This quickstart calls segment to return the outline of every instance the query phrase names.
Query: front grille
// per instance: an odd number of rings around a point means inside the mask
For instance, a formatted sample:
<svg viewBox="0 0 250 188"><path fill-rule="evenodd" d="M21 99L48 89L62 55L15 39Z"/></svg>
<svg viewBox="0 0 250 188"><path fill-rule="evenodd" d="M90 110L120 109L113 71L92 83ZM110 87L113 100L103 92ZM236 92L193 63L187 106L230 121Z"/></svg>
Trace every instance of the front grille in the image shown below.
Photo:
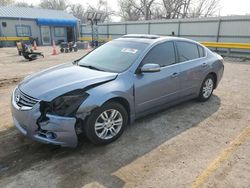
<svg viewBox="0 0 250 188"><path fill-rule="evenodd" d="M18 87L15 91L14 99L18 107L19 106L20 108L24 108L31 109L38 101L39 103L39 100L29 96L24 93L23 93Z"/></svg>

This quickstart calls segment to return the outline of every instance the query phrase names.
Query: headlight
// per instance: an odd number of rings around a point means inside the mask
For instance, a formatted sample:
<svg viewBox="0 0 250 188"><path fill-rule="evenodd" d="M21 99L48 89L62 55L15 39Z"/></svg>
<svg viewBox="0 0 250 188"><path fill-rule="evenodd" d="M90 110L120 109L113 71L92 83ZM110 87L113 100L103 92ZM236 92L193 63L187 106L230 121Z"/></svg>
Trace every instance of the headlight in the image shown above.
<svg viewBox="0 0 250 188"><path fill-rule="evenodd" d="M67 93L54 99L51 103L51 112L61 116L71 116L75 113L78 108L82 103L88 96L89 95L82 90L74 90L74 91Z"/></svg>

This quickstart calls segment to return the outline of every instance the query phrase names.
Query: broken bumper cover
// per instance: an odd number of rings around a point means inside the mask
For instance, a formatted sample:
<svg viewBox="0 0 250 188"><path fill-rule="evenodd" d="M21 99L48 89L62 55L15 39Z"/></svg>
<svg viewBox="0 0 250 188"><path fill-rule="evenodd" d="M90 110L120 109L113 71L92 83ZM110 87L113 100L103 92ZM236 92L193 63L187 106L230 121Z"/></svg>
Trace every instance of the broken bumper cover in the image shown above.
<svg viewBox="0 0 250 188"><path fill-rule="evenodd" d="M12 95L12 114L14 123L17 128L21 133L30 138L37 141L48 144L53 144L60 145L66 147L76 147L78 139L75 130L76 118L72 117L65 117L47 114L46 115L46 121L40 122L38 125L38 119L41 115L39 102L34 105L31 110L20 110L13 99Z"/></svg>

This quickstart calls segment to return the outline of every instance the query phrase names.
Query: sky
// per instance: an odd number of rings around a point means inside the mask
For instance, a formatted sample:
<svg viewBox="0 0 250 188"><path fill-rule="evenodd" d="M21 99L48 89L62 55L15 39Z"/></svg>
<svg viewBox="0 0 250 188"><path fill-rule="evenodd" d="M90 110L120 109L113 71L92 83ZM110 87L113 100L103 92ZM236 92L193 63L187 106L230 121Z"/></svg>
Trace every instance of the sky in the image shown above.
<svg viewBox="0 0 250 188"><path fill-rule="evenodd" d="M220 14L223 16L232 15L241 15L250 14L250 0L221 0L220 7L221 5L221 10Z"/></svg>
<svg viewBox="0 0 250 188"><path fill-rule="evenodd" d="M234 15L241 15L250 14L250 0L220 0L220 5L221 9L220 10L220 14L221 16ZM98 0L68 0L72 3L79 3L87 7L88 5L89 4L93 6L94 6L97 4ZM115 11L119 11L118 2L118 0L108 0L108 6L112 8ZM31 3L34 5L36 5L41 1L39 0L19 0L17 1ZM115 21L120 21L116 19Z"/></svg>

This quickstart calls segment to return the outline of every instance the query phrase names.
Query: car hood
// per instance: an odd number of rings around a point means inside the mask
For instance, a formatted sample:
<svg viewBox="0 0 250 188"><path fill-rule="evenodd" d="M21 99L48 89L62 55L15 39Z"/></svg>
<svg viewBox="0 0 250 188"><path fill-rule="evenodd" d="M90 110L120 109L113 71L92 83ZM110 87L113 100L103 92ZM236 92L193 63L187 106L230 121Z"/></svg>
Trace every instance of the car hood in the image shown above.
<svg viewBox="0 0 250 188"><path fill-rule="evenodd" d="M78 89L83 89L89 86L99 84L115 79L118 73L114 73L99 71L71 64L64 64L54 67L45 70L35 74L27 77L20 83L19 88L21 91L30 96L39 99L39 100L50 101L56 97L71 91Z"/></svg>

